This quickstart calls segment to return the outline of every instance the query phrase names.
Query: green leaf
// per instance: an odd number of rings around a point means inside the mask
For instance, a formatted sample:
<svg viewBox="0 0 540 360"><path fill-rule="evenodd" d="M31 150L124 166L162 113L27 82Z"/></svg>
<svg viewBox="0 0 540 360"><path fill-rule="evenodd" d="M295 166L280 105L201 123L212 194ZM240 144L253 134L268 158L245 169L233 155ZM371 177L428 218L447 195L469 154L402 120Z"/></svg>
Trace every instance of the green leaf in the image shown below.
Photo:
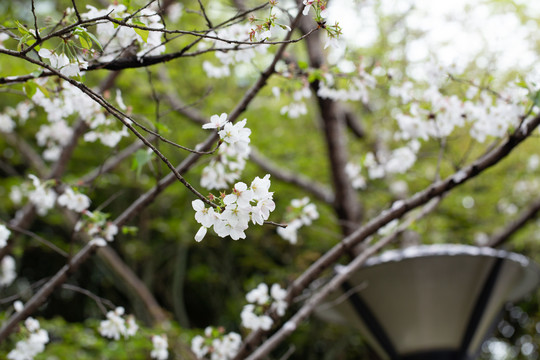
<svg viewBox="0 0 540 360"><path fill-rule="evenodd" d="M121 230L123 235L136 235L138 231L138 227L132 226L123 226Z"/></svg>
<svg viewBox="0 0 540 360"><path fill-rule="evenodd" d="M44 95L45 97L50 98L50 95L48 91L44 86L37 84L36 84L39 89Z"/></svg>
<svg viewBox="0 0 540 360"><path fill-rule="evenodd" d="M155 126L158 133L163 134L167 134L171 132L170 128L165 125L161 123L156 123Z"/></svg>
<svg viewBox="0 0 540 360"><path fill-rule="evenodd" d="M29 81L24 84L24 90L27 96L30 98L36 93L37 89L37 84L32 81Z"/></svg>
<svg viewBox="0 0 540 360"><path fill-rule="evenodd" d="M153 153L149 153L148 151L144 149L139 149L134 155L131 168L132 170L136 170L136 176L139 177L143 167L153 158Z"/></svg>
<svg viewBox="0 0 540 360"><path fill-rule="evenodd" d="M306 70L308 67L308 63L304 61L299 61L298 63L298 67L303 70Z"/></svg>
<svg viewBox="0 0 540 360"><path fill-rule="evenodd" d="M84 35L80 35L79 37L79 41L80 41L82 47L86 49L91 49L91 42L88 42Z"/></svg>
<svg viewBox="0 0 540 360"><path fill-rule="evenodd" d="M133 28L138 35L141 36L142 40L146 43L149 35L149 31L147 30L139 29L137 28ZM143 27L146 27L146 24L145 24L140 21L135 20L134 19L133 24L136 25Z"/></svg>
<svg viewBox="0 0 540 360"><path fill-rule="evenodd" d="M20 33L23 35L29 34L29 30L22 24L18 21L16 21L17 26Z"/></svg>
<svg viewBox="0 0 540 360"><path fill-rule="evenodd" d="M91 33L87 32L86 35L98 46L101 51L103 51L103 48L99 40Z"/></svg>
<svg viewBox="0 0 540 360"><path fill-rule="evenodd" d="M532 100L534 105L536 106L540 106L540 91L538 91L533 94L531 94L532 96L531 100Z"/></svg>

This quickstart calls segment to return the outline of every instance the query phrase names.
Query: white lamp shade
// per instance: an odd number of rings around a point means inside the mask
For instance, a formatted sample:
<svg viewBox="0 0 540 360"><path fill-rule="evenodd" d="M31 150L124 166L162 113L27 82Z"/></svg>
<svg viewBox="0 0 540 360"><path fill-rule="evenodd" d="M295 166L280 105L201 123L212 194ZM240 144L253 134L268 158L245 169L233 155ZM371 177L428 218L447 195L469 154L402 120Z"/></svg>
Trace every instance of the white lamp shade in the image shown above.
<svg viewBox="0 0 540 360"><path fill-rule="evenodd" d="M538 286L540 279L540 271L535 264L522 255L494 249L460 245L433 245L412 247L402 250L393 250L368 260L365 266L351 276L343 287L329 296L326 303L318 308L317 315L326 320L358 328L366 340L382 359L421 359L426 358L457 359L473 359L501 311L505 303L519 299Z"/></svg>

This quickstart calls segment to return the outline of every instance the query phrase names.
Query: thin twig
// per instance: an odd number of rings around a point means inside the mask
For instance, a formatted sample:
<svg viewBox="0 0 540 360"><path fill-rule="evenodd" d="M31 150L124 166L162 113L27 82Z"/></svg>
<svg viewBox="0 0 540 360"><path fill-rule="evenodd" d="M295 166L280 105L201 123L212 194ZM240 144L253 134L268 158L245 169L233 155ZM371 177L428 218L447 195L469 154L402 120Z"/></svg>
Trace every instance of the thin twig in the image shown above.
<svg viewBox="0 0 540 360"><path fill-rule="evenodd" d="M69 290L80 293L87 296L96 302L96 303L104 315L108 314L107 313L107 310L103 304L106 303L108 307L114 309L115 305L110 301L106 299L102 298L83 288L70 284L63 284L61 287L64 289Z"/></svg>

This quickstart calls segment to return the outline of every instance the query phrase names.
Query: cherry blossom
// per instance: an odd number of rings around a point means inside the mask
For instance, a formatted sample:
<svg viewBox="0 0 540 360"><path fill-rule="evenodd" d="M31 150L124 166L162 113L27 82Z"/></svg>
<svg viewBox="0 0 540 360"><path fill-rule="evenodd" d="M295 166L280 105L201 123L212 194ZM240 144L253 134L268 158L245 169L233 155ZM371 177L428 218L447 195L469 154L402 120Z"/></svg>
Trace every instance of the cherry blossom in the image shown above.
<svg viewBox="0 0 540 360"><path fill-rule="evenodd" d="M303 3L305 6L302 13L303 13L304 16L308 15L310 9L315 1L316 0L303 0Z"/></svg>
<svg viewBox="0 0 540 360"><path fill-rule="evenodd" d="M312 224L312 221L318 219L319 215L316 205L310 202L308 196L301 199L293 199L289 208L287 216L290 219L287 223L287 227L278 227L276 230L279 236L293 244L297 244L297 231L303 226L307 226Z"/></svg>
<svg viewBox="0 0 540 360"><path fill-rule="evenodd" d="M60 206L63 206L69 209L79 213L87 209L90 205L90 199L86 195L79 193L75 193L71 187L67 187L62 195L59 196L57 201Z"/></svg>
<svg viewBox="0 0 540 360"><path fill-rule="evenodd" d="M7 241L10 235L11 235L11 231L5 226L6 225L0 224L0 248L2 248L6 246L7 245Z"/></svg>
<svg viewBox="0 0 540 360"><path fill-rule="evenodd" d="M273 320L267 315L262 315L258 316L255 312L256 307L252 304L248 304L244 306L241 315L242 325L246 328L255 331L259 329L265 330L269 330L273 324Z"/></svg>
<svg viewBox="0 0 540 360"><path fill-rule="evenodd" d="M168 345L167 336L164 334L160 335L162 336L154 335L152 337L153 348L150 354L150 356L154 359L161 360L165 360L167 359L169 354L168 351Z"/></svg>
<svg viewBox="0 0 540 360"><path fill-rule="evenodd" d="M30 174L29 177L33 183L34 189L29 192L28 197L30 201L36 208L38 214L42 216L46 215L49 209L53 208L57 198L56 192L45 183L43 183L34 175Z"/></svg>
<svg viewBox="0 0 540 360"><path fill-rule="evenodd" d="M9 115L5 114L0 114L0 132L9 133L13 131L15 127L15 123Z"/></svg>
<svg viewBox="0 0 540 360"><path fill-rule="evenodd" d="M207 327L204 332L204 336L198 335L193 338L191 342L191 349L192 351L198 359L202 359L209 358L213 360L230 360L234 358L239 351L242 341L241 337L238 333L232 332L222 335L224 329L218 328Z"/></svg>
<svg viewBox="0 0 540 360"><path fill-rule="evenodd" d="M220 116L216 115L212 115L210 119L210 123L202 125L203 130L204 129L218 129L222 127L228 122L226 113L222 113Z"/></svg>
<svg viewBox="0 0 540 360"><path fill-rule="evenodd" d="M29 333L30 333L27 339L21 340L16 343L16 347L8 353L7 358L11 360L31 360L45 349L45 344L49 342L48 332L40 327L39 321L30 317L25 320L25 326Z"/></svg>
<svg viewBox="0 0 540 360"><path fill-rule="evenodd" d="M268 286L264 283L260 283L257 287L246 294L246 300L251 303L255 303L259 305L262 305L269 301L268 288Z"/></svg>
<svg viewBox="0 0 540 360"><path fill-rule="evenodd" d="M16 265L14 258L6 254L0 261L0 287L5 287L10 285L15 279L17 275L15 271Z"/></svg>
<svg viewBox="0 0 540 360"><path fill-rule="evenodd" d="M100 325L98 330L102 336L116 340L119 340L122 335L127 338L136 334L138 327L134 320L133 316L128 316L127 323L123 316L125 311L123 307L118 307L113 311L109 311L106 316L108 320L101 321Z"/></svg>

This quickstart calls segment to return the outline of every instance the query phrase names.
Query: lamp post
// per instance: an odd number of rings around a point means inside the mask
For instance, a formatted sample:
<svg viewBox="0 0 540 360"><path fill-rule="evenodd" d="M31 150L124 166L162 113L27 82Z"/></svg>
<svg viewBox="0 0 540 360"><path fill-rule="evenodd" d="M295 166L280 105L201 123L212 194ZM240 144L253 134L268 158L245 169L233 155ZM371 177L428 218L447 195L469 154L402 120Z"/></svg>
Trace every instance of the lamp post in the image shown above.
<svg viewBox="0 0 540 360"><path fill-rule="evenodd" d="M388 360L432 359L463 360L474 359L487 335L495 323L505 303L518 300L537 287L540 282L540 271L536 264L524 256L501 250L461 245L431 245L410 247L403 250L391 250L371 259L335 292L328 297L326 303L319 307L316 314L326 320L357 328L381 359Z"/></svg>

